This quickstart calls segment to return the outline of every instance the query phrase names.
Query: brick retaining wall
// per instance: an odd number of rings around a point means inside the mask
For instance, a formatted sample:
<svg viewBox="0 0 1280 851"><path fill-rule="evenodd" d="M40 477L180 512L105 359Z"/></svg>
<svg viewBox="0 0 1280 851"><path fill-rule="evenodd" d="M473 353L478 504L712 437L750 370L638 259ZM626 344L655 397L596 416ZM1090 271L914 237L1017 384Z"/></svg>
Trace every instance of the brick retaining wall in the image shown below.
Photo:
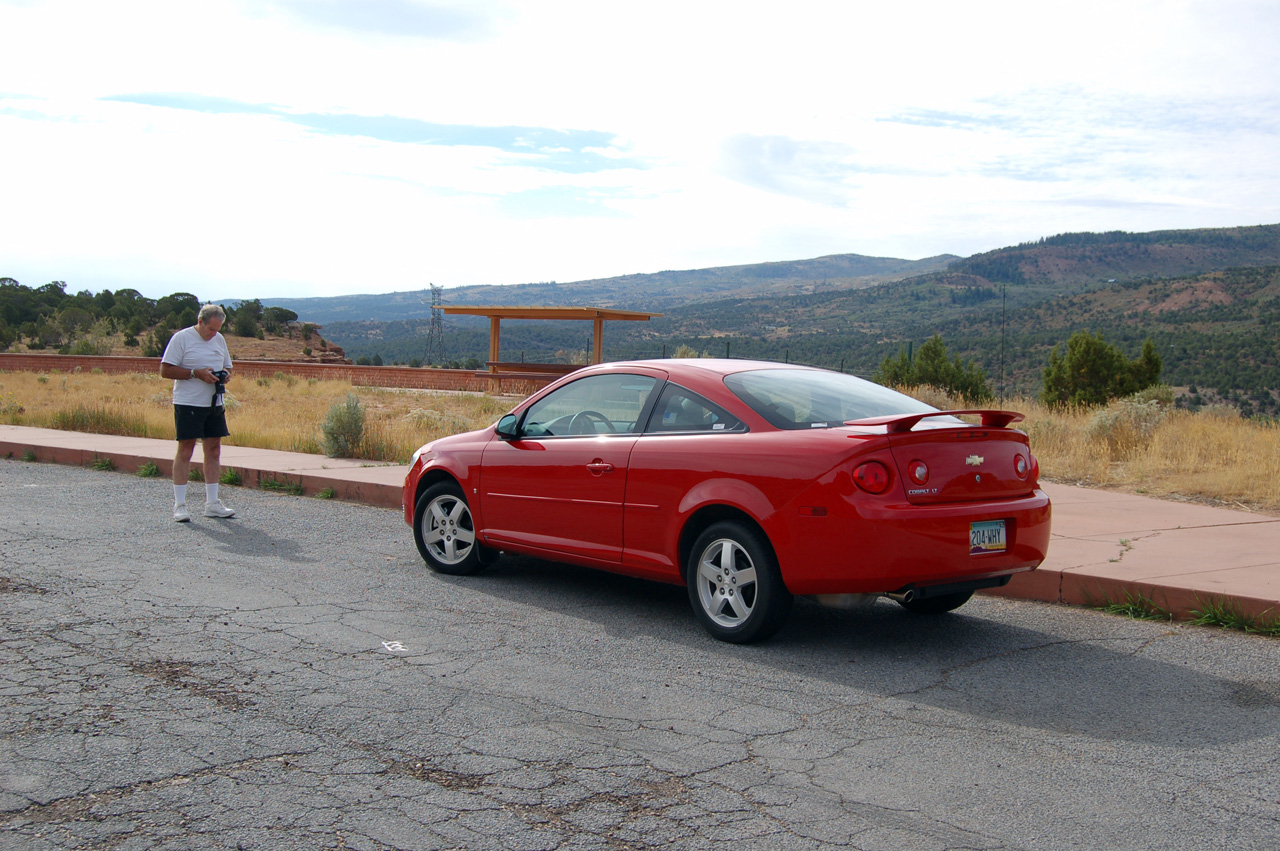
<svg viewBox="0 0 1280 851"><path fill-rule="evenodd" d="M491 379L474 371L396 366L364 366L360 365L238 360L234 362L236 375L245 378L272 377L277 371L298 378L326 380L346 380L357 386L386 387L487 392L490 388ZM20 353L0 353L0 370L42 372L98 369L105 373L159 373L159 357L96 356ZM528 376L505 376L500 380L502 393L526 394L550 382Z"/></svg>

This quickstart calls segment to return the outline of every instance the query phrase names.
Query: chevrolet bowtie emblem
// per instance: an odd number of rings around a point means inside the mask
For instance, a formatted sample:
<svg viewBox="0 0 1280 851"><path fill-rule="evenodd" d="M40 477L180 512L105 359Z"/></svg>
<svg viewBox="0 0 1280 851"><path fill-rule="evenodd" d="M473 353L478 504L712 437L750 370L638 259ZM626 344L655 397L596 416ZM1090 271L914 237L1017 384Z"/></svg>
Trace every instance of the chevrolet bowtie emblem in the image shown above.
<svg viewBox="0 0 1280 851"><path fill-rule="evenodd" d="M977 455L972 455L967 457L965 463L969 466L979 466L983 464L985 459L981 456Z"/></svg>

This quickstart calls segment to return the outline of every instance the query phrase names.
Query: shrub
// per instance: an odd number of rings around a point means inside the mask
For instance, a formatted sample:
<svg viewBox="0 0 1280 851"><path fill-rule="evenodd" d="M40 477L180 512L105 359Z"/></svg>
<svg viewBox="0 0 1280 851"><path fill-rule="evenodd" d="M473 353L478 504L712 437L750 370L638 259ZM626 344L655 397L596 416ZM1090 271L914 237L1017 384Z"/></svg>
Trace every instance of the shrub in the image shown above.
<svg viewBox="0 0 1280 851"><path fill-rule="evenodd" d="M994 396L986 380L985 372L974 362L963 362L958 355L949 361L945 344L940 335L936 334L913 354L904 346L897 356L886 358L873 376L873 381L890 386L930 386L938 388L953 396L962 397L967 403L978 404L991 400Z"/></svg>
<svg viewBox="0 0 1280 851"><path fill-rule="evenodd" d="M1158 381L1163 363L1150 338L1145 342L1138 359L1128 360L1119 349L1087 331L1078 331L1067 341L1065 352L1060 353L1058 345L1051 351L1048 365L1043 370L1044 387L1041 398L1047 406L1093 406L1146 389Z"/></svg>
<svg viewBox="0 0 1280 851"><path fill-rule="evenodd" d="M242 478L238 471L230 467L222 469L219 480L221 484L232 486L239 486L242 482Z"/></svg>
<svg viewBox="0 0 1280 851"><path fill-rule="evenodd" d="M329 457L355 457L364 435L365 425L365 411L355 394L348 393L345 401L334 404L330 409L322 429L324 452Z"/></svg>
<svg viewBox="0 0 1280 851"><path fill-rule="evenodd" d="M1166 407L1155 399L1141 400L1135 395L1120 400L1095 414L1087 426L1087 435L1092 439L1105 441L1113 459L1121 457L1134 450L1147 445L1156 429L1166 416Z"/></svg>
<svg viewBox="0 0 1280 851"><path fill-rule="evenodd" d="M148 461L138 467L136 474L137 476L147 478L160 476L160 471L157 465L152 461Z"/></svg>

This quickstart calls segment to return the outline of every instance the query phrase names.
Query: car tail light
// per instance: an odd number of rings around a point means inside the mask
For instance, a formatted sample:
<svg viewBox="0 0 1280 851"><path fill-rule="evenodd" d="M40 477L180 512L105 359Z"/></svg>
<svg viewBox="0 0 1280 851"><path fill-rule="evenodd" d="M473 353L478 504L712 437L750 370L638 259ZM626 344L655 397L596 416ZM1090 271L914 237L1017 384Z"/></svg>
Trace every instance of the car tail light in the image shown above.
<svg viewBox="0 0 1280 851"><path fill-rule="evenodd" d="M1030 455L1030 462L1031 467L1030 474L1030 480L1033 484L1038 482L1040 470L1039 464L1034 455Z"/></svg>
<svg viewBox="0 0 1280 851"><path fill-rule="evenodd" d="M1031 468L1026 456L1019 454L1014 459L1015 473L1019 479L1026 479Z"/></svg>
<svg viewBox="0 0 1280 851"><path fill-rule="evenodd" d="M876 461L869 461L856 468L853 475L854 480L858 487L869 493L876 494L881 494L888 490L890 483L889 471L884 465Z"/></svg>
<svg viewBox="0 0 1280 851"><path fill-rule="evenodd" d="M925 485L929 478L929 470L927 465L923 461L917 460L913 460L907 467L909 477L915 483L919 485Z"/></svg>

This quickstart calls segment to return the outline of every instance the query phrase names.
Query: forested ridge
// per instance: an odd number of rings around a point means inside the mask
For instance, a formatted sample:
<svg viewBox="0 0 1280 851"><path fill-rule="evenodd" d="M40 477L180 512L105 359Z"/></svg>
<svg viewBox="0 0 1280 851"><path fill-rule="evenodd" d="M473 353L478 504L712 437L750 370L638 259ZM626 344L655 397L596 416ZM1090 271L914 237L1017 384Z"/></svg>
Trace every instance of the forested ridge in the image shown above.
<svg viewBox="0 0 1280 851"><path fill-rule="evenodd" d="M605 323L605 352L608 359L669 356L682 346L704 354L810 363L871 376L885 359L940 334L950 352L981 365L996 392L1038 394L1050 350L1080 330L1100 334L1131 357L1151 338L1163 361L1163 379L1202 401L1230 401L1246 413L1277 414L1280 377L1280 225L1135 233L1066 233L965 258L944 256L915 261L849 255L698 270L672 271L575 282L444 288L444 305L584 305L664 312L650 322ZM307 299L263 299L261 304L295 311L304 322L324 323L325 335L355 359L420 365L426 358L431 299L429 291ZM591 323L504 321L501 358L559 362L584 358L591 346ZM92 300L117 322L139 331L138 311L151 321L190 308L195 297L183 293L152 303L131 291L116 292L112 306L100 295L54 293L52 284L32 291L45 299ZM445 317L443 365L475 365L488 356L488 322L481 317Z"/></svg>

